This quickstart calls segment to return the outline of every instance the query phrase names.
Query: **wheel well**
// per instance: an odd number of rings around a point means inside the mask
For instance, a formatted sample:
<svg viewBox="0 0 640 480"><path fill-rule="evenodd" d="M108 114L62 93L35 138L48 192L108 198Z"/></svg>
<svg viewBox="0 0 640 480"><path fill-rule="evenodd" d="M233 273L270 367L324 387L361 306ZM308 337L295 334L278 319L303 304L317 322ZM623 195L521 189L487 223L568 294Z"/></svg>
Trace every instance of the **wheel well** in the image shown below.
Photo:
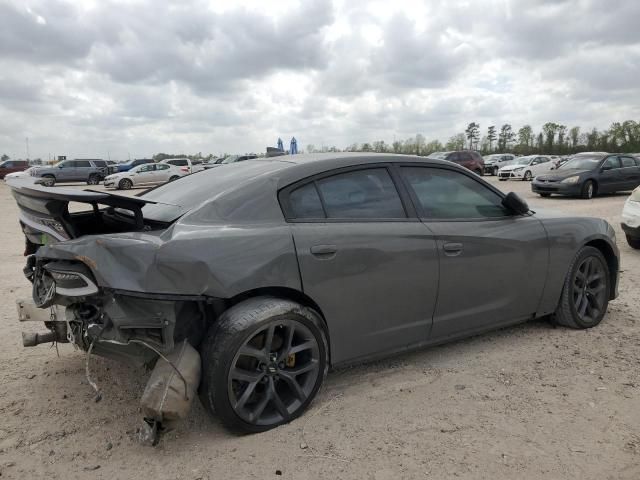
<svg viewBox="0 0 640 480"><path fill-rule="evenodd" d="M584 246L590 246L596 248L601 251L607 262L610 274L610 283L612 287L610 294L611 299L613 299L615 294L615 286L619 267L618 260L611 246L604 240L593 240L589 242Z"/></svg>
<svg viewBox="0 0 640 480"><path fill-rule="evenodd" d="M598 183L595 179L591 178L589 178L583 182L582 187L583 189L585 184L586 185L587 182L590 181L593 183L594 187L594 196L598 191ZM604 243L606 243L605 241Z"/></svg>
<svg viewBox="0 0 640 480"><path fill-rule="evenodd" d="M325 316L316 302L304 293L294 289L286 287L263 287L244 292L235 296L228 300L227 308L228 308L249 298L260 296L272 296L293 301L307 307L314 309L320 315L325 332L330 352L331 352L331 345L329 331ZM329 358L332 358L330 354Z"/></svg>

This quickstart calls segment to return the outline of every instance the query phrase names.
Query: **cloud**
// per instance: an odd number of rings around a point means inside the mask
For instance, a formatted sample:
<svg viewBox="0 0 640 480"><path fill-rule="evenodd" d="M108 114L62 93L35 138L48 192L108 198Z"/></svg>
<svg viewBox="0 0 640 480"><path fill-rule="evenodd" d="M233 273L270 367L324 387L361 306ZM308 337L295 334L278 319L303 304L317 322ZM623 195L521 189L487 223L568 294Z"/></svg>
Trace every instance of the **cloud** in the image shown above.
<svg viewBox="0 0 640 480"><path fill-rule="evenodd" d="M279 137L287 140L295 135L303 146L310 144L344 147L351 143L409 137L418 133L445 140L475 120L484 132L489 125L511 124L516 128L526 123L537 129L546 121L604 127L615 121L639 117L640 36L636 32L640 3L622 0L393 0L288 0L216 2L212 0L123 1L119 0L0 0L0 142L10 155L24 155L24 137L29 137L32 154L46 158L51 151L59 154L121 157L150 155L157 151L212 152L261 152Z"/></svg>

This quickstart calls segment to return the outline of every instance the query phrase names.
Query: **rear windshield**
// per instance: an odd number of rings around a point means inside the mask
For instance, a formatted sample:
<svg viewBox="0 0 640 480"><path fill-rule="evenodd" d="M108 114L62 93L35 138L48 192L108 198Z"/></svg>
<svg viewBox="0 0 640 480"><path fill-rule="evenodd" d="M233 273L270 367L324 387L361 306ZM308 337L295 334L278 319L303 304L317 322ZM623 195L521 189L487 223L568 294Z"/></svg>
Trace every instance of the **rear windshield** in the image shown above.
<svg viewBox="0 0 640 480"><path fill-rule="evenodd" d="M259 160L261 161L248 161L232 166L223 165L217 168L203 171L190 175L185 176L175 181L167 183L140 195L140 198L155 201L160 203L145 205L142 209L143 216L147 219L164 222L171 222L202 203L215 197L227 190L233 190L239 185L254 179L258 176L279 170L289 164L285 162ZM276 192L274 188L274 197Z"/></svg>

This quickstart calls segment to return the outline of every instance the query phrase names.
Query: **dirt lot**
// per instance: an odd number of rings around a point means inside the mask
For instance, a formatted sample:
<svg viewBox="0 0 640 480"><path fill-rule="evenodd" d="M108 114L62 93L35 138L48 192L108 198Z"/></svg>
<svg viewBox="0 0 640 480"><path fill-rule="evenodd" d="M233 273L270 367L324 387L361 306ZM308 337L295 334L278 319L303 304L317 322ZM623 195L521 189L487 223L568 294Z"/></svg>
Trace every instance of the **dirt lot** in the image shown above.
<svg viewBox="0 0 640 480"><path fill-rule="evenodd" d="M104 399L96 405L84 377L84 355L68 345L59 345L59 353L45 345L23 350L14 304L15 297L30 296L30 288L21 271L23 239L16 222L16 207L5 184L0 185L2 262L0 266L1 315L4 334L0 338L0 477L5 478L159 478L176 479L251 478L330 479L467 478L518 479L550 478L640 479L640 335L638 331L640 253L629 249L618 227L625 194L587 200L554 198L543 200L532 195L526 182L497 183L501 188L522 192L534 209L543 205L572 213L604 217L617 229L622 257L620 297L610 305L608 315L600 326L588 331L572 331L540 321L368 365L331 373L309 413L290 424L260 435L236 436L228 433L197 404L186 422L154 448L138 446L134 437L140 420L138 401L148 373L99 358L94 363L95 376L104 391Z"/></svg>

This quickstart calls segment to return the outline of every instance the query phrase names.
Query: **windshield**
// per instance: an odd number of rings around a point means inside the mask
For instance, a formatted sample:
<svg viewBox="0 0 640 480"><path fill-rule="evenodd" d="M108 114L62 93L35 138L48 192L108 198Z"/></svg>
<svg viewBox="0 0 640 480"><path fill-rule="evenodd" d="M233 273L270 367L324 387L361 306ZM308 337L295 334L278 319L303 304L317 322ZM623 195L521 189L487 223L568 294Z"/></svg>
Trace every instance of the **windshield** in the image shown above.
<svg viewBox="0 0 640 480"><path fill-rule="evenodd" d="M272 161L264 162L254 162L248 161L239 163L231 167L222 166L214 169L205 170L194 175L185 176L178 180L164 184L141 195L140 198L159 202L155 204L147 204L141 209L145 219L165 222L173 221L195 207L206 201L214 198L226 190L235 188L240 184L253 180L257 177L283 168L290 164L283 162ZM121 212L127 214L126 210ZM274 186L274 196L276 191Z"/></svg>
<svg viewBox="0 0 640 480"><path fill-rule="evenodd" d="M430 153L429 158L430 158L442 160L445 160L447 156L448 152L435 152L431 154Z"/></svg>
<svg viewBox="0 0 640 480"><path fill-rule="evenodd" d="M533 157L523 157L515 161L515 164L518 165L527 165L531 162L532 158Z"/></svg>
<svg viewBox="0 0 640 480"><path fill-rule="evenodd" d="M577 156L570 159L565 163L560 166L559 169L574 169L591 170L597 167L602 157L598 156L587 157L583 156Z"/></svg>
<svg viewBox="0 0 640 480"><path fill-rule="evenodd" d="M0 163L0 168L2 168L6 167L9 162L10 161L5 161Z"/></svg>
<svg viewBox="0 0 640 480"><path fill-rule="evenodd" d="M230 155L221 161L220 163L225 164L232 163L236 161L238 157L238 155Z"/></svg>

